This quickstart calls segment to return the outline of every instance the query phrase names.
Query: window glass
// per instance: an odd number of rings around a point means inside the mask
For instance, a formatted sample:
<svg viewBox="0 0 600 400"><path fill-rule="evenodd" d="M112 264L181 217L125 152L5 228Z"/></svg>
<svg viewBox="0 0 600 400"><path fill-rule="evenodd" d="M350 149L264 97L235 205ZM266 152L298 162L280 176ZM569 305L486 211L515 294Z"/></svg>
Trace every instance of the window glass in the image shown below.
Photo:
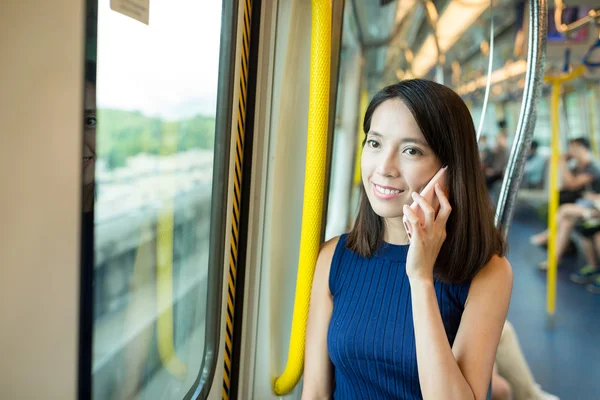
<svg viewBox="0 0 600 400"><path fill-rule="evenodd" d="M220 40L221 2L192 0L150 1L148 25L116 11L109 0L100 0L97 5L97 42L88 37L94 30L88 28L84 152L83 157L84 219L93 218L93 320L92 391L94 399L182 399L198 376L203 358L206 322L211 194ZM132 8L141 1L112 1Z"/></svg>

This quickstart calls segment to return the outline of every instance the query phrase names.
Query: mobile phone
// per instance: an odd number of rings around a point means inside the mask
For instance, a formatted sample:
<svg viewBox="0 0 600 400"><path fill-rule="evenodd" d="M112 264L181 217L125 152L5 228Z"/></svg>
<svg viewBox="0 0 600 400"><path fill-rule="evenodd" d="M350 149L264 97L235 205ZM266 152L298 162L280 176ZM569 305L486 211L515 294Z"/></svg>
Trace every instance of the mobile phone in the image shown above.
<svg viewBox="0 0 600 400"><path fill-rule="evenodd" d="M435 193L435 184L438 182L443 192L447 194L447 185L446 172L447 168L445 165L436 173L421 192L420 194L433 208L437 216L440 206L438 199ZM418 203L413 201L410 207L417 215L421 224L423 224L424 218L424 213ZM404 214L403 219L404 226L410 240L413 232L412 231L405 215Z"/></svg>

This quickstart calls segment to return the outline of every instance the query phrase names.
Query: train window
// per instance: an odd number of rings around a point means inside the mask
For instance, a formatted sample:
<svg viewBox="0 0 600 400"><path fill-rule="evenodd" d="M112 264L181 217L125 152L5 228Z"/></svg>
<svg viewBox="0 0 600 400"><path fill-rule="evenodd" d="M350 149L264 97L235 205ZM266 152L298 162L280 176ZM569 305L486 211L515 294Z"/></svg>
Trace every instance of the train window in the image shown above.
<svg viewBox="0 0 600 400"><path fill-rule="evenodd" d="M207 341L207 335L217 323L206 316L221 304L210 287L222 285L211 280L218 265L208 264L211 257L211 218L214 225L213 175L223 157L215 151L217 107L217 86L222 84L220 55L222 4L216 1L180 0L149 3L149 17L141 1L90 0L88 4L87 50L84 124L83 183L82 282L86 275L86 259L93 265L89 273L93 312L90 362L92 399L173 399L189 397L205 379L200 378L214 361L209 353L217 352ZM85 255L90 236L93 259ZM93 234L86 230L86 221L90 217ZM83 299L87 284L82 283Z"/></svg>

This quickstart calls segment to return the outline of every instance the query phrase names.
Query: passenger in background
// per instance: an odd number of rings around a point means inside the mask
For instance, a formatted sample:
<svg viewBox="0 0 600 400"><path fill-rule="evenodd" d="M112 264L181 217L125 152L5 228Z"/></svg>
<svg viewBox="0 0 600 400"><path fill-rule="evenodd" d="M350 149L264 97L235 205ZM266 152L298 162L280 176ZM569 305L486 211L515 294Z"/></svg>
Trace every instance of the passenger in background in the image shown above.
<svg viewBox="0 0 600 400"><path fill-rule="evenodd" d="M482 171L485 171L491 160L490 158L491 152L489 148L489 146L486 135L482 135L479 140L478 143L479 153L481 164Z"/></svg>
<svg viewBox="0 0 600 400"><path fill-rule="evenodd" d="M577 204L573 204L584 195L586 190L596 193L600 193L600 164L594 159L590 149L589 142L583 138L574 139L569 142L569 152L560 160L560 168L562 175L562 188L559 201L561 205L557 214L560 239L556 239L562 244L559 253L561 257L569 242L569 237L575 222L586 214L590 208L591 204L587 201L583 200ZM545 245L548 240L548 231L546 230L531 237L530 242L535 245ZM572 172L568 167L567 161L572 158L578 163Z"/></svg>
<svg viewBox="0 0 600 400"><path fill-rule="evenodd" d="M557 217L556 254L557 260L560 260L564 254L570 241L570 236L574 229L577 223L587 219L596 218L600 218L600 194L590 192L585 194L582 199L577 200L576 204L565 204L559 207ZM547 270L547 261L542 261L537 267L542 270Z"/></svg>
<svg viewBox="0 0 600 400"><path fill-rule="evenodd" d="M500 130L496 138L496 144L492 150L485 170L486 184L489 190L497 181L502 179L508 160L509 152L508 154L507 139L507 135L505 129L505 122L500 120L499 125Z"/></svg>
<svg viewBox="0 0 600 400"><path fill-rule="evenodd" d="M530 149L524 168L522 183L522 187L527 188L542 188L546 161L538 152L538 142L533 139Z"/></svg>
<svg viewBox="0 0 600 400"><path fill-rule="evenodd" d="M600 263L598 257L600 254L600 218L588 218L576 227L577 231L582 234L581 246L587 264L577 272L570 275L570 278L573 282L586 285L586 289L591 292L596 294L600 294ZM600 195L596 195L594 200L597 207L600 207Z"/></svg>
<svg viewBox="0 0 600 400"><path fill-rule="evenodd" d="M474 125L469 110L459 96L449 88L430 81L415 79L388 86L375 95L366 110L363 127L366 135L361 156L362 196L357 218L351 232L330 240L321 247L314 275L306 335L303 399L338 398L402 398L407 399L488 398L491 393L492 372L498 344L506 318L512 287L512 270L504 255L506 245L502 234L494 225L494 211L485 189L485 178L479 167L479 159ZM419 194L439 170L446 173L427 200ZM410 242L407 228L412 231Z"/></svg>
<svg viewBox="0 0 600 400"><path fill-rule="evenodd" d="M536 383L532 373L528 365L520 345L515 331L511 323L506 321L503 329L496 356L496 362L492 385L492 400L559 400L559 398L542 390L540 385Z"/></svg>

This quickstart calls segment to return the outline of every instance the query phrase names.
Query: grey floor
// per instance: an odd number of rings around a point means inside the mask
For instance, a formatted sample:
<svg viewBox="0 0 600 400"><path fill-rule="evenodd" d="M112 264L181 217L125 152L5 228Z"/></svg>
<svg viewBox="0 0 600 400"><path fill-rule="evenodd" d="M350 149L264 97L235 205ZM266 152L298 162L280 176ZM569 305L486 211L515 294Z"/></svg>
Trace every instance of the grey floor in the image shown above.
<svg viewBox="0 0 600 400"><path fill-rule="evenodd" d="M544 225L532 211L519 207L515 214L509 234L509 249L508 258L514 270L514 285L512 299L508 318L514 326L528 362L536 380L545 390L558 396L563 400L574 399L580 400L600 399L600 321L598 317L600 309L600 296L586 291L584 286L572 283L569 279L569 274L584 264L582 257L577 255L563 258L559 265L557 291L556 312L551 323L546 312L546 274L537 270L536 264L547 256L544 249L529 244L529 236L544 229Z"/></svg>

